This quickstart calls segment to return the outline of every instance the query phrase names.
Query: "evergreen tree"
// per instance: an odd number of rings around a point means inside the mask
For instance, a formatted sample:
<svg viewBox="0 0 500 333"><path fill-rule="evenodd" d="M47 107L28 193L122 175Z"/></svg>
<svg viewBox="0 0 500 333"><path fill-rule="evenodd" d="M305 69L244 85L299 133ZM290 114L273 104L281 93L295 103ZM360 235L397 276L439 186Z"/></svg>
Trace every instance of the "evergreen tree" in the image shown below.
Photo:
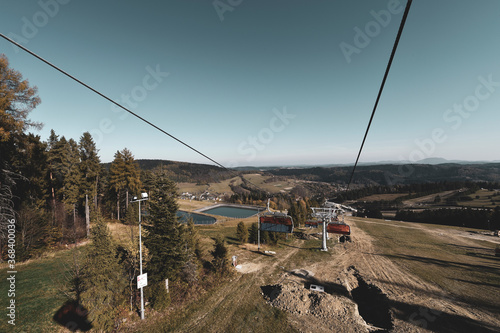
<svg viewBox="0 0 500 333"><path fill-rule="evenodd" d="M261 231L261 243L264 244L271 244L271 242L270 233L267 231Z"/></svg>
<svg viewBox="0 0 500 333"><path fill-rule="evenodd" d="M186 261L180 272L180 277L185 283L192 284L198 281L198 277L200 265L201 253L198 236L192 218L188 222L184 235L185 241Z"/></svg>
<svg viewBox="0 0 500 333"><path fill-rule="evenodd" d="M68 153L67 147L68 143L65 137L63 135L59 140L52 129L51 136L49 139L48 146L48 159L51 187L51 196L53 197L54 205L56 200L60 201L64 198L63 191L64 183L66 172L66 160Z"/></svg>
<svg viewBox="0 0 500 333"><path fill-rule="evenodd" d="M243 244L247 242L248 240L248 230L244 223L241 221L240 221L237 226L236 231L236 235L238 240Z"/></svg>
<svg viewBox="0 0 500 333"><path fill-rule="evenodd" d="M94 208L96 208L97 200L97 192L99 175L101 170L100 161L96 146L89 132L85 132L80 139L79 145L80 159L80 170L82 178L81 189L82 194L85 198L85 212L86 222L87 238L90 234L90 220L89 197L95 203Z"/></svg>
<svg viewBox="0 0 500 333"><path fill-rule="evenodd" d="M115 158L110 167L110 185L117 195L117 218L120 219L120 203L123 198L122 196L125 195L125 209L128 208L129 198L129 192L136 193L140 190L141 185L139 168L131 152L126 147L121 151L117 151L115 154Z"/></svg>
<svg viewBox="0 0 500 333"><path fill-rule="evenodd" d="M44 213L48 197L47 166L46 160L47 156L46 151L46 144L41 142L40 137L31 134L20 136L24 138L18 144L19 153L17 157L13 162L12 166L18 173L24 176L17 181L15 189L18 194L14 200L18 217L16 224L16 229L18 238L17 245L19 255L18 259L29 259L35 251L39 251L45 248L46 244L51 242L47 240L49 232L48 223L51 217Z"/></svg>
<svg viewBox="0 0 500 333"><path fill-rule="evenodd" d="M125 164L122 153L119 151L117 151L114 156L114 159L110 166L109 175L109 184L111 188L115 191L117 199L117 219L120 220L120 205L121 195L126 185L126 181L123 176L125 172Z"/></svg>
<svg viewBox="0 0 500 333"><path fill-rule="evenodd" d="M16 159L12 161L11 167L23 176L18 182L16 188L17 198L14 200L19 208L22 204L29 205L38 209L46 208L48 196L48 191L47 172L48 174L47 161L46 144L41 141L39 136L30 133L21 135L22 139L18 144L18 151Z"/></svg>
<svg viewBox="0 0 500 333"><path fill-rule="evenodd" d="M112 241L109 230L102 218L98 217L91 230L91 243L88 248L82 270L81 283L82 291L80 296L82 305L89 310L89 318L93 324L94 328L105 331L113 331L115 328L115 324L120 307L124 305L125 299L125 291L127 283L122 270L116 257L117 252L115 245Z"/></svg>
<svg viewBox="0 0 500 333"><path fill-rule="evenodd" d="M55 195L56 181L57 180L56 175L56 171L58 163L56 155L56 148L59 142L59 136L55 134L55 132L52 128L50 134L47 144L47 159L49 175L50 192L50 196L51 204L53 215L53 224L55 224L55 215L56 199Z"/></svg>
<svg viewBox="0 0 500 333"><path fill-rule="evenodd" d="M140 170L131 152L126 147L122 151L123 158L125 171L124 176L125 180L126 208L128 207L129 199L129 193L135 193L139 192L141 186L140 175Z"/></svg>
<svg viewBox="0 0 500 333"><path fill-rule="evenodd" d="M248 241L251 243L257 243L258 241L258 224L259 223L256 222L252 223L249 229L249 237Z"/></svg>
<svg viewBox="0 0 500 333"><path fill-rule="evenodd" d="M149 253L149 258L147 264L148 272L152 281L159 282L167 278L171 281L175 281L178 277L180 271L188 260L189 252L187 249L184 226L176 219L176 213L178 209L178 205L176 200L178 195L176 185L161 173L152 175L151 183L152 187L150 193L148 223L143 226L147 234L143 238Z"/></svg>
<svg viewBox="0 0 500 333"><path fill-rule="evenodd" d="M63 196L63 201L65 204L68 211L72 210L73 220L73 227L76 227L76 224L77 204L82 198L80 191L80 187L82 182L82 176L80 168L80 160L77 142L70 138L66 145L65 155L63 161L63 171L64 179Z"/></svg>
<svg viewBox="0 0 500 333"><path fill-rule="evenodd" d="M186 240L187 252L189 253L189 257L195 256L198 260L201 258L201 251L198 234L195 228L194 220L191 217L188 221L186 231Z"/></svg>
<svg viewBox="0 0 500 333"><path fill-rule="evenodd" d="M214 244L214 249L211 253L213 257L212 265L216 274L223 276L227 275L229 273L230 263L228 257L228 250L225 244L224 238L220 235L214 239L215 243Z"/></svg>

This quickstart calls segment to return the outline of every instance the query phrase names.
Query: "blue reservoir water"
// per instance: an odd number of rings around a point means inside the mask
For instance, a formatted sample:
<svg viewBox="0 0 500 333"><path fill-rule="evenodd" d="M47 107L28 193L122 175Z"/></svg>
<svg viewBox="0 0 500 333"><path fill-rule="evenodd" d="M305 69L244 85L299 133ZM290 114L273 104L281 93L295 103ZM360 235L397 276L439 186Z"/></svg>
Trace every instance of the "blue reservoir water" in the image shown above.
<svg viewBox="0 0 500 333"><path fill-rule="evenodd" d="M259 211L258 209L252 208L245 208L229 206L219 206L221 207L211 208L213 209L204 210L204 213L234 218L246 218L254 215L258 213Z"/></svg>
<svg viewBox="0 0 500 333"><path fill-rule="evenodd" d="M188 219L192 218L195 225L212 224L216 223L216 219L212 217L194 213L191 213L183 211L179 211L178 210L177 215L179 222L183 223L187 223Z"/></svg>

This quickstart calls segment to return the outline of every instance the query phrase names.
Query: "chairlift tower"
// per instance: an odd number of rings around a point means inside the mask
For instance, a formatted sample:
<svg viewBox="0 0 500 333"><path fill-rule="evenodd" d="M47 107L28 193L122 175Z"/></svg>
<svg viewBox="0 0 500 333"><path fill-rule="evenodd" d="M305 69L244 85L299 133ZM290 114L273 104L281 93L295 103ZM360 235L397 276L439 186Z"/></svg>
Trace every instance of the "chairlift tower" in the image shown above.
<svg viewBox="0 0 500 333"><path fill-rule="evenodd" d="M323 223L322 224L322 247L321 251L328 251L327 244L326 246L327 236L327 226L337 215L338 209L333 207L321 208L311 207L312 211L313 211L312 215L313 217L321 219Z"/></svg>

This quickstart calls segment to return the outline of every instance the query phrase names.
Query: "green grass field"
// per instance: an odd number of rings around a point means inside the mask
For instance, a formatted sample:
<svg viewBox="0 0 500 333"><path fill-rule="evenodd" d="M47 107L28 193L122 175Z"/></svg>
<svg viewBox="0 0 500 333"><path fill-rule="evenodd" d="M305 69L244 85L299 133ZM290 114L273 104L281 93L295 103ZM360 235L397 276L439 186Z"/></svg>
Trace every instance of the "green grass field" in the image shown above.
<svg viewBox="0 0 500 333"><path fill-rule="evenodd" d="M68 298L64 295L69 286L70 272L73 260L73 250L65 250L56 253L46 258L34 260L26 263L18 264L16 267L17 272L16 277L16 292L15 299L17 312L15 329L7 323L6 309L8 300L7 291L9 288L7 278L7 269L3 267L0 271L0 292L1 296L0 307L3 308L0 323L0 332L57 332L61 327L52 320L52 318L56 312Z"/></svg>
<svg viewBox="0 0 500 333"><path fill-rule="evenodd" d="M213 193L232 193L230 185L239 185L243 183L240 177L233 177L233 178L222 181L218 183L209 183L211 184L198 185L194 183L178 183L177 185L180 193L185 192L189 192L194 194L206 191ZM293 187L297 185L295 180L292 179L273 182L265 182L272 177L256 173L257 174L245 174L244 178L261 189L268 191L271 193L278 193L281 191L290 191Z"/></svg>
<svg viewBox="0 0 500 333"><path fill-rule="evenodd" d="M392 194L376 194L364 197L357 199L358 202L367 201L392 201L400 197L405 196L408 194L406 193L394 193Z"/></svg>
<svg viewBox="0 0 500 333"><path fill-rule="evenodd" d="M468 196L474 200L468 201L459 202L460 205L467 207L476 207L493 208L500 205L500 196L499 192L495 191L485 190L487 189L481 189L475 193Z"/></svg>
<svg viewBox="0 0 500 333"><path fill-rule="evenodd" d="M226 239L231 255L236 254L241 262L265 265L269 270L234 276L229 282L208 291L194 302L181 309L176 310L163 317L149 312L146 322L141 323L137 316L129 317L133 325L127 327L135 331L149 332L180 331L210 331L217 328L233 332L251 331L274 332L282 331L293 332L286 313L271 307L263 301L259 292L261 286L275 282L281 272L303 267L312 262L329 261L337 255L335 251L327 252L320 251L321 241L317 239L299 240L290 239L268 248L282 255L294 251L289 257L278 264L278 257L259 254L254 251L255 245L239 245L236 239L236 224L240 221L236 220L224 224L197 227L206 260L210 260L209 251L213 249L212 238L221 235ZM380 253L424 280L438 286L457 299L473 306L499 314L498 289L500 285L500 258L493 256L495 244L481 240L459 238L458 234L473 229L358 218L349 218L355 221L356 225L374 238L374 244ZM17 265L16 298L17 312L15 332L57 332L63 330L51 318L67 299L65 293L68 289L73 259L73 250L65 250L50 254L44 258ZM113 222L109 227L116 241L127 240L130 230L127 226ZM0 271L1 308L6 308L8 283L6 276L7 269L3 267ZM7 323L6 315L0 323L0 332L12 332L12 328ZM337 240L331 239L329 247Z"/></svg>

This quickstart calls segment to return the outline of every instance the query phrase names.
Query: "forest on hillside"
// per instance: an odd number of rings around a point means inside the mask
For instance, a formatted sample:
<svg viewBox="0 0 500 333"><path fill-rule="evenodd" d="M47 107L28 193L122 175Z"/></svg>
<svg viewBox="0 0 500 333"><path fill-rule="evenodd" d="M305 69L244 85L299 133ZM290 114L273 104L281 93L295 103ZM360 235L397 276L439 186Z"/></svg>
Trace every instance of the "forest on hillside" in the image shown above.
<svg viewBox="0 0 500 333"><path fill-rule="evenodd" d="M148 256L144 256L144 265L149 275L146 299L154 310L163 311L171 304L178 305L222 283L231 275L225 240L219 236L213 239L213 251L202 253L193 223L181 224L175 216L179 208L177 186L169 177L169 173L160 167L141 170L131 151L126 148L116 151L113 161L106 166L102 164L93 138L87 131L77 139L60 136L52 130L47 142L29 131L43 126L30 121L29 114L40 102L36 87L30 85L19 72L9 67L8 59L0 54L0 262L7 262L12 269L19 262L38 257L45 251L64 249L83 240L83 248L72 246L74 258L72 266L67 273L67 285L59 287L69 300L60 308L61 314L79 309L82 322L80 329L87 330L92 327L99 331L113 331L121 325L124 312L139 310L137 279L139 271L139 239L137 229L139 212L137 203L133 203L133 197L143 192L149 193L149 197L142 207L147 206L147 220L142 226L144 230L142 240ZM119 242L112 237L108 224L109 220L121 225L130 234ZM164 279L170 280L173 292L167 293ZM196 174L196 167L191 171Z"/></svg>
<svg viewBox="0 0 500 333"><path fill-rule="evenodd" d="M500 163L476 164L451 164L425 165L427 164L410 164L394 165L394 164L382 165L358 166L354 175L353 184L361 186L390 186L404 184L435 183L447 181L448 182L500 182ZM352 166L344 166L340 167L323 167L301 168L280 168L266 171L277 176L287 176L305 180L346 184L349 182L350 175L352 171Z"/></svg>
<svg viewBox="0 0 500 333"><path fill-rule="evenodd" d="M0 59L0 237L0 260L7 260L7 250L6 233L8 221L16 220L16 261L22 261L38 255L45 250L71 243L90 237L91 220L95 221L98 216L137 225L137 204L131 204L132 198L146 191L150 192L154 190L153 180L160 175L166 179L175 172L155 166L140 168L131 151L126 148L116 151L113 161L105 165L101 163L97 147L90 133L85 132L78 138L66 138L51 130L49 138L45 141L30 131L44 125L30 121L29 115L41 102L37 89L22 77L21 73L9 67L8 59L1 54ZM204 175L205 166L200 168L192 167L185 169L189 176ZM184 165L175 163L176 169L184 169ZM218 170L211 168L213 173Z"/></svg>

